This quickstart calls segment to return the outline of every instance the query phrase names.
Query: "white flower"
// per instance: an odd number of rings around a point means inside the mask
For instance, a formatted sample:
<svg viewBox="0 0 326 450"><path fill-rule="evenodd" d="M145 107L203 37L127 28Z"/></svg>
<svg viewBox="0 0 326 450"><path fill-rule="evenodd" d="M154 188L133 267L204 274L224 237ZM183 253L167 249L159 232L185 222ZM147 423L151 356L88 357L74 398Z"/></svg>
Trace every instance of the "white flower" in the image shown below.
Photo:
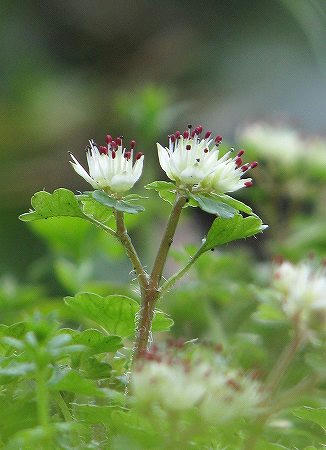
<svg viewBox="0 0 326 450"><path fill-rule="evenodd" d="M117 193L124 192L130 189L140 177L142 172L144 156L140 151L135 156L135 162L133 165L133 154L135 145L135 141L131 141L130 146L130 151L123 147L121 136L113 140L111 136L107 134L106 139L106 146L97 146L93 140L89 141L89 145L86 153L89 170L88 174L85 170L73 155L71 154L72 161L70 161L75 171L96 189L102 189Z"/></svg>
<svg viewBox="0 0 326 450"><path fill-rule="evenodd" d="M205 387L198 378L197 373L188 373L185 367L181 364L168 364L167 362L155 361L145 362L141 369L134 372L132 379L132 389L135 399L140 403L151 403L160 405L164 410L186 410L195 406L195 405L205 393Z"/></svg>
<svg viewBox="0 0 326 450"><path fill-rule="evenodd" d="M207 394L204 398L200 406L201 413L208 421L218 423L224 423L239 417L248 417L253 416L259 412L260 404L262 402L263 396L261 392L259 383L246 376L242 376L234 371L226 370L219 373L212 373L207 381Z"/></svg>
<svg viewBox="0 0 326 450"><path fill-rule="evenodd" d="M255 151L261 154L268 159L272 159L278 161L282 161L285 165L290 166L294 165L304 157L306 148L304 140L295 129L292 129L284 125L273 125L261 122L257 122L249 125L241 130L239 133L239 140L245 145L249 147L253 147Z"/></svg>
<svg viewBox="0 0 326 450"><path fill-rule="evenodd" d="M244 187L248 187L252 186L252 178L241 179L242 177L249 169L257 166L256 162L250 164L244 165L241 157L245 151L241 150L234 158L230 157L234 150L232 149L219 159L219 145L222 140L222 136L218 136L214 139L210 139L211 131L206 132L202 140L199 136L203 130L202 126L198 126L191 132L187 130L182 134L178 131L174 134L169 136L169 146L165 148L157 143L159 161L162 168L170 179L176 182L180 187L193 188L197 191L213 192L217 193L232 192Z"/></svg>
<svg viewBox="0 0 326 450"><path fill-rule="evenodd" d="M312 263L303 262L295 266L289 262L283 262L276 270L274 276L274 287L282 294L282 307L286 315L291 318L295 318L299 315L302 319L308 321L317 313L326 314L326 267L314 268Z"/></svg>
<svg viewBox="0 0 326 450"><path fill-rule="evenodd" d="M220 366L216 367L202 362L195 364L178 360L157 358L147 361L143 361L142 365L132 375L132 392L136 403L147 407L156 405L161 407L164 411L185 411L195 407L204 420L215 423L224 423L237 417L248 417L257 413L262 397L260 386L256 381Z"/></svg>

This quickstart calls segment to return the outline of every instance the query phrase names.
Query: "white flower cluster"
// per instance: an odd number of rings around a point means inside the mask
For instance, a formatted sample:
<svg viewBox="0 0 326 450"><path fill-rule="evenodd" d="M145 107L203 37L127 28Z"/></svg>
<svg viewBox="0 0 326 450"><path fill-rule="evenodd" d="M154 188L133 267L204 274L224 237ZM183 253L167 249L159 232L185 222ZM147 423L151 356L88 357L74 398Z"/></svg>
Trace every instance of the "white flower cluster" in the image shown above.
<svg viewBox="0 0 326 450"><path fill-rule="evenodd" d="M307 323L317 317L324 319L324 325L326 322L326 266L315 268L312 262L302 262L297 265L287 262L283 262L275 269L273 286L281 295L282 308L287 316L292 319L300 319Z"/></svg>
<svg viewBox="0 0 326 450"><path fill-rule="evenodd" d="M89 175L73 155L71 155L72 159L71 163L75 171L96 189L100 189L107 190L111 193L119 193L127 191L132 187L140 177L142 172L144 156L141 152L136 153L135 158L135 162L133 165L133 154L136 142L131 140L130 146L130 150L124 149L122 137L114 139L108 134L106 137L106 146L97 146L93 140L89 141L89 146L86 153L89 170Z"/></svg>
<svg viewBox="0 0 326 450"><path fill-rule="evenodd" d="M308 165L321 164L326 164L326 140L320 137L314 137L301 135L297 130L284 124L277 124L275 125L262 122L255 122L239 130L238 136L239 142L248 147L253 149L256 153L269 160L280 162L289 168L298 164L302 165L303 162Z"/></svg>
<svg viewBox="0 0 326 450"><path fill-rule="evenodd" d="M203 126L196 126L192 132L192 125L189 125L189 129L182 134L178 130L173 134L168 136L169 142L168 147L164 147L157 143L158 153L160 164L162 168L170 179L174 181L181 187L217 193L233 192L244 187L251 187L253 183L251 178L242 178L249 170L257 166L256 162L249 164L243 164L242 156L245 151L241 150L232 158L233 149L226 153L220 158L219 146L222 140L221 136L211 139L211 131L207 131L202 139L200 136L203 131Z"/></svg>
<svg viewBox="0 0 326 450"><path fill-rule="evenodd" d="M185 411L196 407L203 420L214 423L224 423L237 417L248 417L258 413L259 405L262 400L262 395L257 382L248 377L242 376L234 371L230 371L221 369L217 370L206 363L201 363L193 366L179 361L170 362L163 359L144 361L139 369L132 374L132 393L137 404L144 405L160 406L164 411Z"/></svg>

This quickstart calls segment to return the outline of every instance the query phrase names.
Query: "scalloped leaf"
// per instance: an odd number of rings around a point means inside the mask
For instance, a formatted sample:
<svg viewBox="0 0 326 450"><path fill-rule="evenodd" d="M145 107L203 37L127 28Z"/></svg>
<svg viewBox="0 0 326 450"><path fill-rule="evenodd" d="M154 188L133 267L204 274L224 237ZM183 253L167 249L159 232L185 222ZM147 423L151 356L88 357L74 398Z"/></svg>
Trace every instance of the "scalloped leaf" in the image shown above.
<svg viewBox="0 0 326 450"><path fill-rule="evenodd" d="M118 211L124 212L132 214L137 214L145 210L143 206L132 204L122 200L118 200L110 196L103 191L99 190L94 190L91 195L98 202L107 207L115 209Z"/></svg>
<svg viewBox="0 0 326 450"><path fill-rule="evenodd" d="M89 293L80 293L72 297L66 297L65 302L71 309L81 316L93 321L98 325L102 327L109 333L125 337L133 335L135 331L136 315L139 312L140 306L137 301L122 295L110 295L106 297L101 297L100 295ZM167 331L173 324L173 320L169 318L166 314L160 311L155 311L152 327L152 331Z"/></svg>
<svg viewBox="0 0 326 450"><path fill-rule="evenodd" d="M60 330L60 334L61 333L69 334L72 338L72 344L85 345L85 352L92 354L97 354L111 352L115 353L118 350L123 347L122 341L120 336L114 336L116 335L109 336L96 329L87 329L83 331L68 329L65 328Z"/></svg>
<svg viewBox="0 0 326 450"><path fill-rule="evenodd" d="M194 199L198 204L199 207L206 212L216 215L223 218L232 218L236 214L237 210L230 206L218 200L211 196L207 196L195 194L190 194L190 197Z"/></svg>
<svg viewBox="0 0 326 450"><path fill-rule="evenodd" d="M218 198L224 203L232 207L237 210L245 213L249 215L257 216L253 211L251 207L240 201L226 194L212 194L214 197Z"/></svg>
<svg viewBox="0 0 326 450"><path fill-rule="evenodd" d="M84 218L84 217L79 204L73 192L64 188L59 188L52 193L52 194L45 191L41 191L34 194L31 200L31 204L34 210L19 216L20 220L27 222L29 221L41 219L47 219L53 217L61 217L59 216Z"/></svg>
<svg viewBox="0 0 326 450"><path fill-rule="evenodd" d="M220 217L214 220L213 224L209 230L205 241L199 251L203 253L220 245L236 240L252 236L256 234L260 233L266 229L268 225L264 225L259 217L250 216L245 218L240 215L242 214L237 214L233 217L228 219Z"/></svg>

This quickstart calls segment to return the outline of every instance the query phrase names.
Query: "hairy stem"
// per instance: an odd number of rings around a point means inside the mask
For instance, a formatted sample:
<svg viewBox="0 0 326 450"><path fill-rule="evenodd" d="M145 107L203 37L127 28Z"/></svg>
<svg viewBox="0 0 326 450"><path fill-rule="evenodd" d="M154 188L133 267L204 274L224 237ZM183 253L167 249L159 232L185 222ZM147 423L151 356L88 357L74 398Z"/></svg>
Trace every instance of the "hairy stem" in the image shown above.
<svg viewBox="0 0 326 450"><path fill-rule="evenodd" d="M115 212L116 220L117 230L116 234L120 241L124 247L137 275L138 282L141 290L142 296L143 297L147 289L148 285L148 281L146 273L141 263L137 253L127 232L125 225L123 212L117 211Z"/></svg>
<svg viewBox="0 0 326 450"><path fill-rule="evenodd" d="M172 276L164 283L163 284L160 289L160 293L162 294L168 290L180 279L184 276L200 256L202 254L200 251L196 251L198 252L193 256L190 259L186 265L176 273Z"/></svg>
<svg viewBox="0 0 326 450"><path fill-rule="evenodd" d="M160 245L154 264L150 280L150 284L153 288L158 289L167 257L169 249L173 241L174 235L181 215L182 209L186 202L186 197L180 196L182 197L177 197L172 210L167 224L166 229L161 241Z"/></svg>

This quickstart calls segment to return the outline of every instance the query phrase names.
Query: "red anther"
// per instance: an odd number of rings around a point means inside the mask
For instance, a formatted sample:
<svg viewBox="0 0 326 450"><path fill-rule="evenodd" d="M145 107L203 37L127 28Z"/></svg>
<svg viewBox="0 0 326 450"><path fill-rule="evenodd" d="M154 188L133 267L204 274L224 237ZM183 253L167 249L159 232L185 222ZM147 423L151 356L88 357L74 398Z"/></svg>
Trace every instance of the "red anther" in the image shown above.
<svg viewBox="0 0 326 450"><path fill-rule="evenodd" d="M258 162L256 161L255 161L251 163L250 166L252 168L254 168L258 166Z"/></svg>
<svg viewBox="0 0 326 450"><path fill-rule="evenodd" d="M172 143L175 143L176 138L174 134L173 133L170 137Z"/></svg>
<svg viewBox="0 0 326 450"><path fill-rule="evenodd" d="M244 185L244 186L248 188L253 186L253 182L251 181L247 181L249 182L245 182Z"/></svg>
<svg viewBox="0 0 326 450"><path fill-rule="evenodd" d="M273 256L272 260L275 264L280 265L284 262L284 257L282 255L278 254Z"/></svg>
<svg viewBox="0 0 326 450"><path fill-rule="evenodd" d="M119 146L121 146L122 142L122 141L121 137L117 137L115 140L116 144Z"/></svg>
<svg viewBox="0 0 326 450"><path fill-rule="evenodd" d="M196 132L194 129L191 133L191 138L195 138L194 137L196 133Z"/></svg>
<svg viewBox="0 0 326 450"><path fill-rule="evenodd" d="M176 131L175 134L176 139L179 139L181 135L180 131Z"/></svg>
<svg viewBox="0 0 326 450"><path fill-rule="evenodd" d="M142 152L139 152L135 155L135 159L138 160L143 156L143 153Z"/></svg>
<svg viewBox="0 0 326 450"><path fill-rule="evenodd" d="M223 139L222 136L218 135L217 137L216 135L215 142L216 144L220 144L218 143L222 142Z"/></svg>
<svg viewBox="0 0 326 450"><path fill-rule="evenodd" d="M187 131L184 131L183 136L186 140L187 139L189 138L189 131L185 130Z"/></svg>
<svg viewBox="0 0 326 450"><path fill-rule="evenodd" d="M131 156L131 153L132 152L128 151L124 153L124 156L126 160L129 160Z"/></svg>
<svg viewBox="0 0 326 450"><path fill-rule="evenodd" d="M236 166L239 167L242 165L243 161L241 157L237 157L235 161Z"/></svg>
<svg viewBox="0 0 326 450"><path fill-rule="evenodd" d="M232 379L228 379L230 380L227 380L226 384L232 388L233 389L237 391L241 391L241 387L239 383L238 383L234 380Z"/></svg>
<svg viewBox="0 0 326 450"><path fill-rule="evenodd" d="M130 143L131 150L132 149L134 149L136 145L136 141L135 140L131 140Z"/></svg>
<svg viewBox="0 0 326 450"><path fill-rule="evenodd" d="M113 149L111 153L112 159L115 159L116 155L116 153Z"/></svg>
<svg viewBox="0 0 326 450"><path fill-rule="evenodd" d="M201 126L197 126L195 129L195 134L196 134L198 135L202 133L203 129L203 127Z"/></svg>
<svg viewBox="0 0 326 450"><path fill-rule="evenodd" d="M244 150L240 150L237 155L239 157L240 157L246 152Z"/></svg>
<svg viewBox="0 0 326 450"><path fill-rule="evenodd" d="M99 146L99 150L100 154L106 154L106 155L108 154L108 150L107 147L103 146Z"/></svg>
<svg viewBox="0 0 326 450"><path fill-rule="evenodd" d="M205 134L204 138L207 139L211 136L212 133L209 129Z"/></svg>
<svg viewBox="0 0 326 450"><path fill-rule="evenodd" d="M112 141L113 140L111 135L107 135L105 139L105 142L108 144L110 144Z"/></svg>
<svg viewBox="0 0 326 450"><path fill-rule="evenodd" d="M114 141L112 141L111 144L112 149L114 149L118 147L118 144Z"/></svg>
<svg viewBox="0 0 326 450"><path fill-rule="evenodd" d="M245 165L241 167L242 172L244 172L248 170L249 166L247 165Z"/></svg>
<svg viewBox="0 0 326 450"><path fill-rule="evenodd" d="M187 144L189 145L186 145L186 150L191 150L191 145Z"/></svg>
<svg viewBox="0 0 326 450"><path fill-rule="evenodd" d="M208 147L207 149L206 147L204 150L204 153L208 153L209 151Z"/></svg>

